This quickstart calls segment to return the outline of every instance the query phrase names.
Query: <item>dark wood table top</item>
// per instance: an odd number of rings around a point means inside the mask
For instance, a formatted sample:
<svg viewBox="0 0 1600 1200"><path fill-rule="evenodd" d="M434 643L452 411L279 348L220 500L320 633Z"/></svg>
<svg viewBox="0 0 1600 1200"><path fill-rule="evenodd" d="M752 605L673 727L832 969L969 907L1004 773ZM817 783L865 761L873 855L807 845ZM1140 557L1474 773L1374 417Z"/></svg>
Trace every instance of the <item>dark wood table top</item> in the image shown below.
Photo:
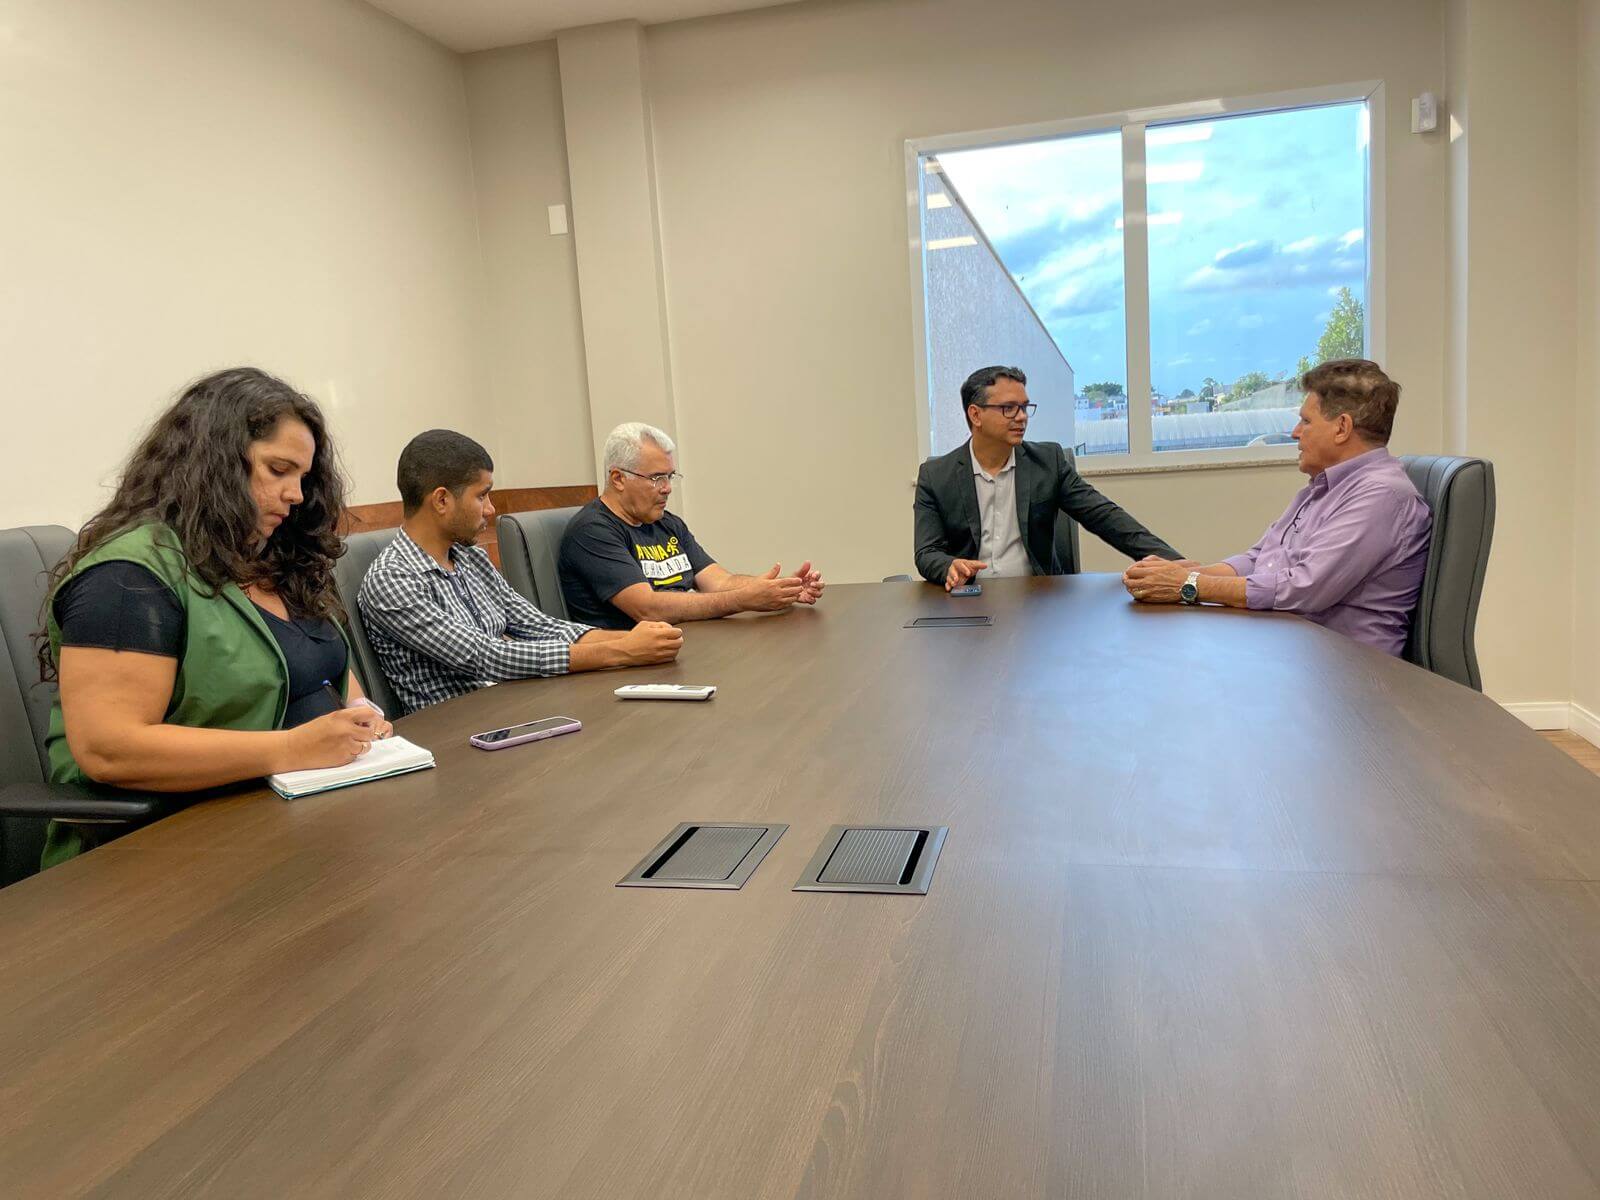
<svg viewBox="0 0 1600 1200"><path fill-rule="evenodd" d="M401 732L436 752L438 770L289 803L259 790L205 804L0 893L0 1193L7 1197L1108 1197L1580 1197L1600 1191L1600 782L1483 697L1289 616L1133 607L1112 576L991 582L978 600L953 600L922 584L831 587L817 610L692 625L676 667L503 685L414 716ZM829 825L852 820L949 824L950 833L927 897L795 893L791 888ZM783 821L791 826L741 892L623 889L612 886L679 820ZM488 755L466 746L470 732L557 713L583 719L582 733ZM646 679L719 684L708 704L623 703L611 689ZM992 612L993 628L906 631L908 615Z"/></svg>

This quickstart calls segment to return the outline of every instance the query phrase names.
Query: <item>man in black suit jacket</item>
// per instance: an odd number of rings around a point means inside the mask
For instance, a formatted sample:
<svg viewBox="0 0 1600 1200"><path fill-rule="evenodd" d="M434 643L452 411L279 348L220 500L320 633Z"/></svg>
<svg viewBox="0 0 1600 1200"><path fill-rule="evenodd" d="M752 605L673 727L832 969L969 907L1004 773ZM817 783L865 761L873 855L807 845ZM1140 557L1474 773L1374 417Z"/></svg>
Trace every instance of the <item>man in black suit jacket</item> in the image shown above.
<svg viewBox="0 0 1600 1200"><path fill-rule="evenodd" d="M1064 573L1055 540L1057 513L1064 512L1119 551L1136 560L1151 555L1178 561L1183 556L1085 481L1075 470L1070 456L1056 443L1023 441L1029 416L1037 407L1026 399L1026 376L1019 368L995 366L976 370L962 385L961 399L972 433L970 441L948 454L924 461L919 472L915 501L915 562L923 577L948 589L964 584L982 569L998 575L1052 575Z"/></svg>

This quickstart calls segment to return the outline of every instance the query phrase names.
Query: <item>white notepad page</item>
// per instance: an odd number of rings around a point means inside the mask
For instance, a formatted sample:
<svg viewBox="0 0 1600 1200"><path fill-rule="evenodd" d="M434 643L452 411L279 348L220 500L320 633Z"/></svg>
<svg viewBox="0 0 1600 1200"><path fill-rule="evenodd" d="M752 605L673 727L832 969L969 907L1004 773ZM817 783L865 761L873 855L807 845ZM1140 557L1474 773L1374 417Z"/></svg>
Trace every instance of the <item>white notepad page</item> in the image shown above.
<svg viewBox="0 0 1600 1200"><path fill-rule="evenodd" d="M293 798L366 782L376 779L433 767L434 759L430 751L414 744L399 735L372 742L370 750L350 764L340 767L304 770L271 775L266 782L284 798Z"/></svg>

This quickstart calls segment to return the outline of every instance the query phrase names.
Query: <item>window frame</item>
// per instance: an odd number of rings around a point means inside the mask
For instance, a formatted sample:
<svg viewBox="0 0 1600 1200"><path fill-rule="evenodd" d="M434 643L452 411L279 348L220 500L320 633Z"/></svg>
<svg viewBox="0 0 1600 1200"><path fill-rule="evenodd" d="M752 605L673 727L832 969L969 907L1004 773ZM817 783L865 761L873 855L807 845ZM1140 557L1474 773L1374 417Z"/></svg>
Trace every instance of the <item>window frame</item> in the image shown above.
<svg viewBox="0 0 1600 1200"><path fill-rule="evenodd" d="M1366 355L1382 363L1386 353L1385 130L1385 89L1382 81L1366 81L1228 98L1214 98L993 129L907 139L904 146L912 307L916 420L919 461L932 453L923 230L926 175L921 162L924 155L1121 129L1123 144L1123 232L1129 451L1085 456L1077 461L1084 475L1157 473L1234 466L1268 466L1296 461L1294 445L1155 451L1152 437L1148 252L1144 133L1151 124L1365 102L1368 113L1366 224Z"/></svg>

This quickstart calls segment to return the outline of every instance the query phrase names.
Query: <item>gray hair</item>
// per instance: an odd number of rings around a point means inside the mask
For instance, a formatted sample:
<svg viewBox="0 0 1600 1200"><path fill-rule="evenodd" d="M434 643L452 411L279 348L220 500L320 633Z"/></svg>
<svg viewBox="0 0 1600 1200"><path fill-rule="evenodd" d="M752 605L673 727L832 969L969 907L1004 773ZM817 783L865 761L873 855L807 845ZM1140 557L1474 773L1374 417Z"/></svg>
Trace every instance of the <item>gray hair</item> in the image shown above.
<svg viewBox="0 0 1600 1200"><path fill-rule="evenodd" d="M675 454L675 442L663 430L642 422L625 422L612 430L604 443L603 464L604 475L608 478L612 470L636 471L639 464L643 444L647 439L669 455Z"/></svg>

